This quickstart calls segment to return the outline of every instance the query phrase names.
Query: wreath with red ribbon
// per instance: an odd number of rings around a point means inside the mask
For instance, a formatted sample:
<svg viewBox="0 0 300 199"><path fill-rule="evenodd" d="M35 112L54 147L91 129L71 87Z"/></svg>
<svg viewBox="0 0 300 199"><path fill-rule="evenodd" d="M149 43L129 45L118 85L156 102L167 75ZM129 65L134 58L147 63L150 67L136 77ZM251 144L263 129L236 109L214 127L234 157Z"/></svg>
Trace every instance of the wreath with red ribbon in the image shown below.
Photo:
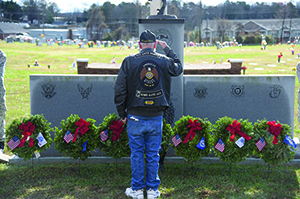
<svg viewBox="0 0 300 199"><path fill-rule="evenodd" d="M242 119L236 120L229 117L223 117L218 120L213 126L214 127L212 132L213 134L213 146L215 146L220 138L225 145L223 153L220 151L213 147L215 155L225 162L238 163L242 161L245 161L248 156L252 155L255 146L256 148L255 141L251 138L254 136L253 131L252 123ZM240 147L236 143L237 140L242 137L245 139L244 146Z"/></svg>
<svg viewBox="0 0 300 199"><path fill-rule="evenodd" d="M54 141L55 145L55 149L65 157L70 157L74 159L86 160L87 158L92 156L91 152L96 150L97 144L97 128L95 125L95 119L88 118L85 120L77 115L70 115L66 120L62 120L59 127L55 127L55 136ZM64 138L68 130L72 134L73 138L67 143Z"/></svg>
<svg viewBox="0 0 300 199"><path fill-rule="evenodd" d="M277 123L274 121L268 121L266 119L260 120L254 123L253 129L256 137L254 139L255 143L259 141L263 137L264 137L266 144L260 152L256 146L254 154L259 156L266 163L275 165L282 163L287 163L293 159L294 159L295 153L293 148L287 144L283 142L286 136L287 135L291 136L291 127L286 124L281 124L278 120Z"/></svg>
<svg viewBox="0 0 300 199"><path fill-rule="evenodd" d="M129 145L129 141L127 133L127 123L123 123L119 116L117 116L114 112L113 114L109 114L109 116L106 116L103 121L98 127L98 131L97 144L99 148L103 153L109 157L116 158L129 157L131 152ZM105 132L103 131L107 131L107 139L104 141L102 141L101 136L101 132Z"/></svg>
<svg viewBox="0 0 300 199"><path fill-rule="evenodd" d="M9 147L7 147L9 151L21 158L25 160L31 159L34 152L40 152L45 151L50 148L53 141L51 138L50 130L51 132L53 128L50 128L50 123L47 122L43 115L36 114L28 118L24 118L18 119L13 120L11 124L7 127L6 132L6 139L8 143L11 140L16 136L20 142L13 150ZM37 138L40 132L47 143L41 147L38 145L39 141Z"/></svg>
<svg viewBox="0 0 300 199"><path fill-rule="evenodd" d="M129 157L131 153L127 131L127 123L124 124L120 119L121 118L114 113L113 114L109 114L109 116L106 116L103 121L98 127L98 132L99 136L98 141L98 146L100 150L101 151L109 157L116 158ZM170 124L167 124L165 120L163 120L163 125L162 138L161 147L165 153L168 151L170 141L170 137L172 133L172 128ZM103 141L101 137L101 133L105 131L107 131L107 137L105 141Z"/></svg>
<svg viewBox="0 0 300 199"><path fill-rule="evenodd" d="M188 162L192 162L201 161L201 158L207 156L211 153L212 140L210 135L212 124L205 118L203 121L201 118L189 116L184 116L175 122L175 126L173 127L172 138L178 134L182 142L176 146L172 142L171 145L175 150L175 154L184 158ZM205 146L204 150L197 148L196 146L200 141L204 137Z"/></svg>

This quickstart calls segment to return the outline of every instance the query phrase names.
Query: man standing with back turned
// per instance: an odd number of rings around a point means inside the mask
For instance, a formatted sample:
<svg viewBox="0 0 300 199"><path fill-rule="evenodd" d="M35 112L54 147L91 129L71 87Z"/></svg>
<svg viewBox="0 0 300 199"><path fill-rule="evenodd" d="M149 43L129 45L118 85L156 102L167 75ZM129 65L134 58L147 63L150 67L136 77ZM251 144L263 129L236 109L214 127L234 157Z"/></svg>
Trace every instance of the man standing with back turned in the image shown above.
<svg viewBox="0 0 300 199"><path fill-rule="evenodd" d="M115 97L114 99L119 116L123 119L127 119L127 128L129 139L129 143L131 150L131 164L132 174L131 187L126 189L125 194L130 197L140 199L144 198L144 187L147 191L147 198L156 198L160 196L158 189L160 182L158 175L159 161L159 148L161 144L163 121L163 111L167 109L169 105L171 82L171 76L178 76L182 73L183 69L180 61L176 55L166 43L162 41L156 41L156 37L154 33L149 30L145 30L140 36L139 46L141 50L140 53L128 56L123 60L115 85ZM157 43L161 45L166 55L159 54L155 52ZM147 161L146 172L146 178L144 182L144 153L145 152Z"/></svg>

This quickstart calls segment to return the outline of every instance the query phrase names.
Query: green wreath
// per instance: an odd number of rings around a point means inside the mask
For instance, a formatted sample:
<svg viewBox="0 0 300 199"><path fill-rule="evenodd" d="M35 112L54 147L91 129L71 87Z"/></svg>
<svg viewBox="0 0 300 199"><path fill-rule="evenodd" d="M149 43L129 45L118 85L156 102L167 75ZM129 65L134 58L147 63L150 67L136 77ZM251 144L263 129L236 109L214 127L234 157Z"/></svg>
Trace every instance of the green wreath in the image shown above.
<svg viewBox="0 0 300 199"><path fill-rule="evenodd" d="M16 135L20 143L12 150L10 147L7 147L9 151L21 158L25 160L31 159L34 152L38 152L46 151L51 145L53 141L50 133L53 129L49 127L51 123L47 122L43 115L37 115L39 114L28 117L30 118L25 118L17 119L13 120L11 124L7 127L6 132L6 138L9 143ZM37 140L40 132L44 138L41 140ZM43 139L44 141L39 147L39 144Z"/></svg>
<svg viewBox="0 0 300 199"><path fill-rule="evenodd" d="M270 120L269 122L265 119L263 120L258 120L258 121L254 123L254 132L256 136L254 140L255 140L255 143L259 141L262 137L264 137L266 144L262 149L261 151L256 147L254 151L254 154L256 154L261 157L262 161L263 159L265 163L276 165L277 164L283 163L287 163L293 159L294 159L295 153L296 153L291 146L283 142L286 136L287 135L291 136L291 127L286 124L282 124L281 125L278 120L276 125L280 125L281 127L281 131L277 137L277 142L274 138L274 135L271 134L269 130L269 126ZM276 145L274 143L275 141Z"/></svg>
<svg viewBox="0 0 300 199"><path fill-rule="evenodd" d="M106 116L103 121L98 127L98 136L99 138L97 144L99 148L103 153L109 157L115 158L116 159L124 157L129 157L131 152L129 145L129 141L127 133L127 123L123 123L120 118L120 117L114 113L108 115L110 116ZM101 133L106 131L107 133L108 138L104 141L102 141L101 137ZM111 126L115 126L116 128L114 131Z"/></svg>
<svg viewBox="0 0 300 199"><path fill-rule="evenodd" d="M97 144L97 128L95 125L95 120L88 118L84 120L77 115L71 115L66 120L62 120L60 124L59 128L55 127L55 136L54 141L56 150L61 153L66 157L70 157L76 160L76 159L85 160L89 157L91 157L91 152L96 150ZM64 139L68 131L72 134L73 138L68 142Z"/></svg>
<svg viewBox="0 0 300 199"><path fill-rule="evenodd" d="M218 142L220 138L225 145L223 153L214 147L214 151L215 155L225 162L236 163L243 161L245 161L248 156L252 155L255 145L255 141L253 138L254 136L252 123L247 120L239 119L240 120L235 120L229 117L223 117L218 120L213 126L213 143L215 147ZM240 131L246 134L245 137L251 137L249 140L245 139L244 145L240 148L236 143L237 140L242 137L239 133L235 133L234 138L230 139L233 134L227 129L236 125L240 126Z"/></svg>
<svg viewBox="0 0 300 199"><path fill-rule="evenodd" d="M175 126L173 127L172 138L178 134L182 142L176 146L172 143L171 145L174 149L177 156L181 156L182 157L188 162L190 162L201 161L201 157L208 156L211 152L212 141L210 133L211 131L211 123L207 119L203 120L201 118L189 116L184 116L175 122ZM188 128L192 123L195 124L201 125L201 129L199 130L195 130L194 133L195 137L193 139L193 132L192 127ZM198 145L200 141L204 136L205 147L203 150L196 147L196 145ZM185 144L184 141L188 138L189 138L187 142Z"/></svg>
<svg viewBox="0 0 300 199"><path fill-rule="evenodd" d="M167 123L165 119L163 119L163 125L162 136L161 147L163 151L163 152L167 153L168 149L169 149L170 141L171 135L172 137L173 130L171 125Z"/></svg>
<svg viewBox="0 0 300 199"><path fill-rule="evenodd" d="M99 136L100 136L98 144L99 149L105 154L109 157L115 158L128 157L130 156L131 152L131 150L129 144L129 139L127 133L127 124L126 122L123 126L124 128L120 134L120 138L116 141L113 141L114 132L111 130L111 126L113 121L119 121L120 123L120 117L118 117L114 112L113 114L109 114L109 116L106 116L103 121L99 126L98 131ZM163 127L162 138L161 147L165 153L166 152L167 152L169 147L169 143L172 132L172 128L170 124L167 124L165 120L163 120ZM107 140L103 141L102 142L101 136L101 132L104 132L107 131L107 136L108 136Z"/></svg>

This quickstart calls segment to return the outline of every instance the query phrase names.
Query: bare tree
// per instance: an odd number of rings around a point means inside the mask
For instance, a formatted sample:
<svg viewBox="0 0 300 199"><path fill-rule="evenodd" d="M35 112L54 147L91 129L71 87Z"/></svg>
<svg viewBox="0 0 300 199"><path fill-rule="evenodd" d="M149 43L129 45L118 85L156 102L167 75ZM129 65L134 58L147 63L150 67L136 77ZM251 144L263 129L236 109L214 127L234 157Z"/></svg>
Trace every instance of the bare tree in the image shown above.
<svg viewBox="0 0 300 199"><path fill-rule="evenodd" d="M87 23L87 29L88 35L89 35L91 40L100 40L103 38L104 34L104 30L107 29L107 25L104 23L105 19L105 18L102 13L99 6L97 6L93 8L91 17Z"/></svg>
<svg viewBox="0 0 300 199"><path fill-rule="evenodd" d="M223 41L225 40L225 33L227 30L231 30L232 24L228 21L230 20L224 19L219 19L217 26L218 33L219 35L219 39L220 37L222 42Z"/></svg>

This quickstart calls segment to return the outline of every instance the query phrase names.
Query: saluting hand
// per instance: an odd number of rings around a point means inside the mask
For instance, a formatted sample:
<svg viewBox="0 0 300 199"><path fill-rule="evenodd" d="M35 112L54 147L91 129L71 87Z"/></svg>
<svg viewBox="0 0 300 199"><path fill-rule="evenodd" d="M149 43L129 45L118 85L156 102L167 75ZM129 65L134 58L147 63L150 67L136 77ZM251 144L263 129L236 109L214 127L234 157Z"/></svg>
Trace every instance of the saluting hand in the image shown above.
<svg viewBox="0 0 300 199"><path fill-rule="evenodd" d="M163 49L167 46L167 43L163 41L157 40L157 42L161 45Z"/></svg>

